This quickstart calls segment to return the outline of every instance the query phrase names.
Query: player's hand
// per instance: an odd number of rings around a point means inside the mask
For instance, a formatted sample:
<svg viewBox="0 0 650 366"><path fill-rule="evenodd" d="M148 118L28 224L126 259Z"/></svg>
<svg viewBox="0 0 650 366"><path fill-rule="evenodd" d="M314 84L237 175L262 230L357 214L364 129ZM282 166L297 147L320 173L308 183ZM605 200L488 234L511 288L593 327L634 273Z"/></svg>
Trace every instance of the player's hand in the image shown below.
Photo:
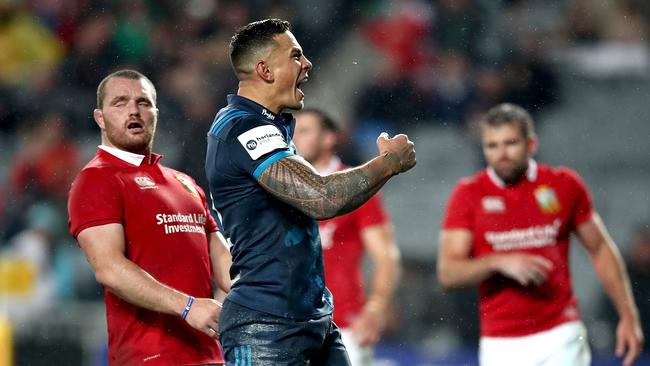
<svg viewBox="0 0 650 366"><path fill-rule="evenodd" d="M214 339L218 339L218 322L222 307L220 303L213 299L207 298L196 298L193 303L189 312L185 320L192 327L205 333Z"/></svg>
<svg viewBox="0 0 650 366"><path fill-rule="evenodd" d="M501 274L514 280L523 286L534 285L540 285L547 280L549 271L553 270L553 263L544 256L521 253L513 253L498 255L496 264L497 269Z"/></svg>
<svg viewBox="0 0 650 366"><path fill-rule="evenodd" d="M407 136L403 134L399 134L392 138L385 132L384 132L379 135L376 142L380 155L384 155L394 163L393 170L394 174L398 174L406 171L412 168L416 163L416 159L414 147L414 143L409 140Z"/></svg>
<svg viewBox="0 0 650 366"><path fill-rule="evenodd" d="M621 357L625 356L622 365L625 366L631 366L638 357L643 348L644 338L639 322L638 318L627 317L625 318L621 318L618 324L616 332L616 346L615 353L617 357Z"/></svg>
<svg viewBox="0 0 650 366"><path fill-rule="evenodd" d="M379 340L386 325L385 315L377 311L378 310L364 308L360 314L354 319L350 326L350 328L355 339L356 339L360 346L371 346L376 344Z"/></svg>

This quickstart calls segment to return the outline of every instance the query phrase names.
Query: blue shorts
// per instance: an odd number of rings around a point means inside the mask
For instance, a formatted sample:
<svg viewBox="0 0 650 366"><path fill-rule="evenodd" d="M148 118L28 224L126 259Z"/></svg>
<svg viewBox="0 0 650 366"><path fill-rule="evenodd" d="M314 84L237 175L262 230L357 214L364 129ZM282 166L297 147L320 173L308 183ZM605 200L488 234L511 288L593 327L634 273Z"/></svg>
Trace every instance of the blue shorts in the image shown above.
<svg viewBox="0 0 650 366"><path fill-rule="evenodd" d="M350 366L350 362L338 328L332 321L332 314L314 319L298 320L275 316L250 309L227 300L223 304L219 325L220 339L226 364L232 366L273 365Z"/></svg>

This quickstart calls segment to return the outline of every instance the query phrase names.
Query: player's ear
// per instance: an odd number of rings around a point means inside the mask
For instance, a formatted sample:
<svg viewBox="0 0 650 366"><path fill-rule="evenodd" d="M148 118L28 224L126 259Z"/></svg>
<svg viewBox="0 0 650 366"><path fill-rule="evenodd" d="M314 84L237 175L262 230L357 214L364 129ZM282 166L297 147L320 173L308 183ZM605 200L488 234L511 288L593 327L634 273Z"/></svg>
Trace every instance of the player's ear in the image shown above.
<svg viewBox="0 0 650 366"><path fill-rule="evenodd" d="M94 109L93 113L93 117L95 121L100 128L100 129L104 130L105 126L104 115L103 117L103 112L101 109L97 108L98 109Z"/></svg>
<svg viewBox="0 0 650 366"><path fill-rule="evenodd" d="M255 71L260 78L265 81L271 84L274 80L274 76L267 62L263 60L258 60L255 65Z"/></svg>
<svg viewBox="0 0 650 366"><path fill-rule="evenodd" d="M529 136L527 146L528 154L529 156L533 156L536 154L538 147L538 140L536 136L534 135L530 137Z"/></svg>

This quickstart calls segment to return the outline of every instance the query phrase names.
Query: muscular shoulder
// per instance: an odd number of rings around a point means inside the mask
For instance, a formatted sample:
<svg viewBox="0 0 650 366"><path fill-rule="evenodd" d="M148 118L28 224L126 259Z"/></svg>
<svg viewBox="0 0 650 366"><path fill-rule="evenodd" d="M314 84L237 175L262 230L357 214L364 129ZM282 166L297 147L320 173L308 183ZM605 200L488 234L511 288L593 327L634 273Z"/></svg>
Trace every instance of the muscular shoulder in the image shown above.
<svg viewBox="0 0 650 366"><path fill-rule="evenodd" d="M540 174L546 174L564 184L584 186L583 180L579 174L574 170L570 168L562 166L557 167L553 167L541 165L540 170Z"/></svg>
<svg viewBox="0 0 650 366"><path fill-rule="evenodd" d="M488 178L484 171L479 171L473 175L461 178L456 184L455 189L456 191L473 192L479 189L479 188L484 182Z"/></svg>
<svg viewBox="0 0 650 366"><path fill-rule="evenodd" d="M92 161L84 167L78 174L72 183L71 190L80 189L92 189L93 186L102 185L112 185L116 184L118 180L117 169L107 164L99 162L95 163Z"/></svg>

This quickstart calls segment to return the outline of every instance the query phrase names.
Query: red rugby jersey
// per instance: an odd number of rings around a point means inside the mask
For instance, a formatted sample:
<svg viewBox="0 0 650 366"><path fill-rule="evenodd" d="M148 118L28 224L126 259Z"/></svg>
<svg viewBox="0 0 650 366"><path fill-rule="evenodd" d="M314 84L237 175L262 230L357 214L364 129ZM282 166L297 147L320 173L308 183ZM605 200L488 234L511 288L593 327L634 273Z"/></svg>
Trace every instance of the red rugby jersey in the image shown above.
<svg viewBox="0 0 650 366"><path fill-rule="evenodd" d="M340 327L344 328L348 326L353 318L361 311L365 303L365 297L363 281L362 262L364 247L360 233L364 228L387 223L389 219L387 214L383 207L380 195L376 194L363 205L348 214L319 222L319 228L323 250L326 287L332 292L334 299L334 322ZM328 167L320 173L328 174L349 168L340 162L339 158L334 158Z"/></svg>
<svg viewBox="0 0 650 366"><path fill-rule="evenodd" d="M590 194L579 176L568 168L553 168L531 161L526 178L513 185L505 185L493 171L489 168L459 182L452 193L443 222L443 229L468 229L473 233L472 258L503 252L523 252L541 255L550 260L554 266L546 282L539 286L521 286L515 281L500 275L494 275L479 285L479 308L482 336L509 337L526 335L549 329L562 323L578 319L580 315L572 288L568 260L569 234L592 217L593 211Z"/></svg>
<svg viewBox="0 0 650 366"><path fill-rule="evenodd" d="M161 157L155 154L151 165L144 159L138 166L100 149L96 156L84 167L75 180L69 193L69 231L75 237L86 228L112 223L123 224L126 244L126 257L164 284L196 297L213 297L207 234L217 231L216 223L209 213L203 191L190 177L158 163ZM180 317L156 312L134 306L106 290L105 295L109 343L109 360L111 365L192 365L223 362L220 346L216 341L185 323ZM130 153L119 152L121 156Z"/></svg>

